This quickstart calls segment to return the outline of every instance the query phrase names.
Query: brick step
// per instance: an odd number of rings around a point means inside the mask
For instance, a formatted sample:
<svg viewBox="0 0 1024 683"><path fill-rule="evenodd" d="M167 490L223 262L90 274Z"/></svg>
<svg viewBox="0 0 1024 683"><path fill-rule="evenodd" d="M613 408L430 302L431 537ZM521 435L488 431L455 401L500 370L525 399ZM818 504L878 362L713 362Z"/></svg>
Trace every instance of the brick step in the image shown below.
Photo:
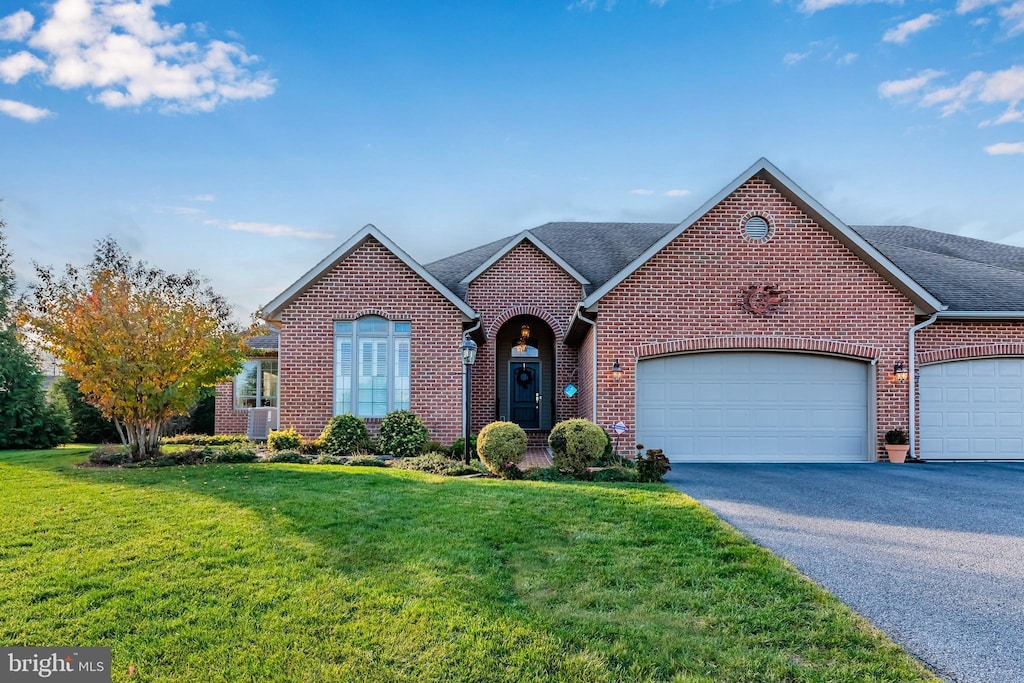
<svg viewBox="0 0 1024 683"><path fill-rule="evenodd" d="M527 430L528 446L529 449L546 449L548 445L548 437L550 433L550 430Z"/></svg>

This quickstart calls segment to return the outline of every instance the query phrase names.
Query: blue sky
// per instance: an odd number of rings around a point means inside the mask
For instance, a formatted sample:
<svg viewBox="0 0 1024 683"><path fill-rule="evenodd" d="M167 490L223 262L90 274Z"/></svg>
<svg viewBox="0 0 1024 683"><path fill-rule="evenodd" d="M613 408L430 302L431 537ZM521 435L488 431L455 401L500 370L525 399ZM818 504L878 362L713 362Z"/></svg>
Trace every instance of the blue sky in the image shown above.
<svg viewBox="0 0 1024 683"><path fill-rule="evenodd" d="M29 279L32 259L55 265L86 262L95 240L110 233L132 252L168 270L198 269L248 317L364 224L373 222L421 263L552 220L680 221L755 160L765 155L847 223L908 224L1024 246L1024 0L627 0L524 2L286 2L169 0L0 0L0 203L21 280Z"/></svg>

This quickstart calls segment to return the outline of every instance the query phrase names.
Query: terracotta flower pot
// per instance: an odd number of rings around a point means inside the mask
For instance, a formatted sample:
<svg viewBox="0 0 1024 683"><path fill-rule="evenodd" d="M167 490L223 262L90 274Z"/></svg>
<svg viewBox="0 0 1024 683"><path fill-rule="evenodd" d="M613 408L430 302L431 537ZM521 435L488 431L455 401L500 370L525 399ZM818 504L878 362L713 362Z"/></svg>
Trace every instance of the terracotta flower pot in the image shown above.
<svg viewBox="0 0 1024 683"><path fill-rule="evenodd" d="M904 463L908 453L909 445L886 444L885 448L890 462L895 463Z"/></svg>

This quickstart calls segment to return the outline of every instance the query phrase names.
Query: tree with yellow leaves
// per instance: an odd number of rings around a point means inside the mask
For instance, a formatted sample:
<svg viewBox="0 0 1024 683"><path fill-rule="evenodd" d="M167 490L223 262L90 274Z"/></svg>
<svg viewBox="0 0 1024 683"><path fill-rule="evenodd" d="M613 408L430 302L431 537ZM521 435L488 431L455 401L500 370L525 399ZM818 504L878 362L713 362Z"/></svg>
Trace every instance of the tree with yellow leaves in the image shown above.
<svg viewBox="0 0 1024 683"><path fill-rule="evenodd" d="M66 374L80 382L80 389L90 403L115 422L123 442L128 444L135 460L156 455L162 429L173 416L185 414L198 399L201 389L235 375L243 359L243 331L233 321L230 306L194 270L181 275L167 273L132 258L109 236L98 242L93 260L82 270L69 265L60 276L47 267L35 266L38 279L20 303L19 318L41 346L60 360Z"/></svg>

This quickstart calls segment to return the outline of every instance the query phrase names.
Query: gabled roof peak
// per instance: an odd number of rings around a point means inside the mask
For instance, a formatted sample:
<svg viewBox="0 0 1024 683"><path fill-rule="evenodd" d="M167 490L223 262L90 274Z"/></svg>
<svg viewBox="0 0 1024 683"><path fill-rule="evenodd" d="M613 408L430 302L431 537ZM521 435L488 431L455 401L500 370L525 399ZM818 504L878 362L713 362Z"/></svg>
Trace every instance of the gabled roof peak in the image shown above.
<svg viewBox="0 0 1024 683"><path fill-rule="evenodd" d="M474 280L485 272L507 254L525 241L530 243L554 262L582 285L587 285L591 282L582 275L559 255L534 234L533 230L525 230L510 238L507 243L462 279L459 284L467 286Z"/></svg>
<svg viewBox="0 0 1024 683"><path fill-rule="evenodd" d="M462 312L466 319L474 319L478 316L467 303L457 296L442 282L403 250L373 224L368 223L327 256L263 308L263 319L270 321L279 321L281 312L307 288L320 279L338 263L371 238L378 242L422 278Z"/></svg>

